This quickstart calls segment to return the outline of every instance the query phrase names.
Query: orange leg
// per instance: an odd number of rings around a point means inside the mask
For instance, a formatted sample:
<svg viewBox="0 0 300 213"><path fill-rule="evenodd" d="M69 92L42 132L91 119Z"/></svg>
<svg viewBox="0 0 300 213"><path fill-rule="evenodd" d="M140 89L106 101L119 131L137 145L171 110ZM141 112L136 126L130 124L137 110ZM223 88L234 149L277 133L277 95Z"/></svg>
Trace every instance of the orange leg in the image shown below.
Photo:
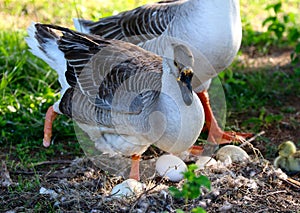
<svg viewBox="0 0 300 213"><path fill-rule="evenodd" d="M201 155L203 153L204 149L204 147L202 146L197 145L193 145L190 149L189 147L189 150L188 150L190 154L197 156Z"/></svg>
<svg viewBox="0 0 300 213"><path fill-rule="evenodd" d="M213 142L219 144L225 144L233 142L242 142L246 140L244 139L253 136L253 134L249 133L245 133L227 132L223 131L219 126L215 118L212 110L210 104L208 92L205 89L205 91L198 93L197 94L201 101L204 108L205 116L206 123L205 124L209 132L208 140L209 142Z"/></svg>
<svg viewBox="0 0 300 213"><path fill-rule="evenodd" d="M52 134L52 124L54 120L58 114L53 110L53 106L52 106L48 108L46 115L44 126L44 135L43 144L45 147L49 147L50 145Z"/></svg>
<svg viewBox="0 0 300 213"><path fill-rule="evenodd" d="M134 179L138 181L140 180L139 173L139 166L140 156L138 155L133 155L132 158L132 163L130 172L129 177L130 179Z"/></svg>

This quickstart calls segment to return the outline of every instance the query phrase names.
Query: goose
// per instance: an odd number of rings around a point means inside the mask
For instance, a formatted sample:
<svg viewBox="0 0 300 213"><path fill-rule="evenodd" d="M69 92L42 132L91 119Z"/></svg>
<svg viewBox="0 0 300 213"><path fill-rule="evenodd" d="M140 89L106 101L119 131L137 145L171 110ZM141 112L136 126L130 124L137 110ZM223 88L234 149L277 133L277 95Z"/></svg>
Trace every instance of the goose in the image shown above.
<svg viewBox="0 0 300 213"><path fill-rule="evenodd" d="M188 43L192 48L195 59L194 70L195 76L193 79L192 85L203 105L205 113L206 124L206 129L209 130L208 141L220 144L229 143L233 141L242 142L248 137L254 135L249 133L225 132L219 126L210 105L208 90L212 78L231 64L239 49L241 42L242 34L241 21L239 7L239 0L167 0L141 6L135 9L123 12L117 15L103 18L95 22L87 20L74 18L74 25L77 30L86 33L99 35L105 38L122 40L130 42L159 55L164 55L164 40L167 38L175 38Z"/></svg>
<svg viewBox="0 0 300 213"><path fill-rule="evenodd" d="M32 53L43 60L58 73L58 79L62 88L60 99L49 108L46 114L44 129L44 146L50 146L52 131L52 123L58 114L64 114L76 122L95 144L95 148L112 156L131 156L132 162L129 178L139 180L139 163L140 157L150 145L154 145L164 151L174 154L187 150L197 139L204 124L204 111L201 103L192 89L191 82L193 75L192 67L194 62L193 56L189 48L181 44L175 44L170 45L173 54L172 58L164 58L130 43L117 40L108 40L96 35L88 35L55 25L33 23L28 29L28 35L26 41Z"/></svg>
<svg viewBox="0 0 300 213"><path fill-rule="evenodd" d="M288 174L295 174L299 172L300 172L300 151L297 151L295 144L291 141L287 141L282 143L278 146L278 151L279 155L274 161L274 165L276 168L280 168L285 172Z"/></svg>

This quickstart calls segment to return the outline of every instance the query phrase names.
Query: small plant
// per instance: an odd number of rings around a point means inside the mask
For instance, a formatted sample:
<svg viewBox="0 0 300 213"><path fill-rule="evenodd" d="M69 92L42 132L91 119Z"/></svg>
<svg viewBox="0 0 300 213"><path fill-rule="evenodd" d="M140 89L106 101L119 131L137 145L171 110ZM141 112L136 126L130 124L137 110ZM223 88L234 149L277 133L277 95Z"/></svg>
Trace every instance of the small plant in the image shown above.
<svg viewBox="0 0 300 213"><path fill-rule="evenodd" d="M282 2L280 1L277 3L268 5L265 10L272 12L273 10L273 14L268 17L263 21L262 25L268 27L268 31L266 32L271 36L269 37L273 36L273 42L278 45L284 41L284 36L286 36L285 41L289 45L293 45L299 40L300 34L300 30L296 22L295 14L293 13L284 13L282 9Z"/></svg>
<svg viewBox="0 0 300 213"><path fill-rule="evenodd" d="M300 41L296 46L294 51L293 51L291 55L292 63L293 64L298 64L300 61ZM300 34L299 37L300 39Z"/></svg>
<svg viewBox="0 0 300 213"><path fill-rule="evenodd" d="M264 128L268 128L272 123L276 123L279 124L283 119L283 115L279 114L278 115L270 113L269 115L264 107L260 110L260 114L258 117L254 117L250 118L243 122L243 125L247 125L249 124L253 125L252 129L253 129L256 131L264 127Z"/></svg>
<svg viewBox="0 0 300 213"><path fill-rule="evenodd" d="M300 34L300 29L297 20L297 15L291 12L287 13L282 9L283 5L282 1L278 1L277 3L269 4L264 10L268 12L269 16L262 22L262 26L267 28L267 30L263 32L258 32L254 30L251 24L245 20L243 20L244 25L243 28L243 46L255 46L260 51L258 52L267 53L270 51L270 47L279 46L279 47L286 46L295 46L296 43L299 42ZM295 57L297 54L294 54Z"/></svg>
<svg viewBox="0 0 300 213"><path fill-rule="evenodd" d="M284 21L281 21L278 16L281 11L282 13L282 3L280 2L277 3L268 5L265 10L272 10L274 11L274 15L272 15L267 18L263 21L262 26L267 26L268 24L268 32L271 33L269 34L274 33L275 36L275 40L281 40L281 38L282 38L286 28L286 24L288 20L287 16L285 16Z"/></svg>
<svg viewBox="0 0 300 213"><path fill-rule="evenodd" d="M296 76L299 77L300 77L300 68L299 63L300 65L300 41L299 41L294 50L291 54L291 61L293 66L294 64L294 71ZM300 37L300 32L299 34L299 39Z"/></svg>
<svg viewBox="0 0 300 213"><path fill-rule="evenodd" d="M268 5L265 9L269 11L273 9L274 15L271 15L263 21L263 26L268 26L268 30L267 32L271 37L273 34L272 42L277 45L285 42L291 46L295 46L294 50L291 54L291 60L293 65L295 65L295 74L298 76L300 75L300 68L296 66L300 60L300 29L296 22L295 13L283 13L281 0L280 2L273 4ZM284 33L285 35L285 41L284 38Z"/></svg>
<svg viewBox="0 0 300 213"><path fill-rule="evenodd" d="M187 171L183 173L185 181L183 185L181 190L175 187L169 187L169 190L174 197L177 198L184 198L186 203L191 199L195 199L199 197L201 194L201 187L204 187L210 190L211 188L211 183L207 176L202 175L198 176L195 173L196 168L197 170L197 165L193 164L192 164L188 166L188 170ZM203 208L199 207L192 209L191 213L192 212L198 213L202 213L206 212ZM177 212L184 212L181 210L177 210Z"/></svg>

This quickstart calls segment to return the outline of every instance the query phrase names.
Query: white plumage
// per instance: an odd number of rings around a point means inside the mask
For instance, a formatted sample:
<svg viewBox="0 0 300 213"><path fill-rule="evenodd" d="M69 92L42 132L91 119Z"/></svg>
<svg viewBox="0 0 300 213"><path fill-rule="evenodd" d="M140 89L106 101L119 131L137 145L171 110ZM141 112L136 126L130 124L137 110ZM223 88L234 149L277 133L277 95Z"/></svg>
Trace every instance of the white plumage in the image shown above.
<svg viewBox="0 0 300 213"><path fill-rule="evenodd" d="M242 34L241 21L239 7L239 0L168 0L142 6L132 10L123 12L117 15L103 18L96 22L80 19L74 19L74 24L77 30L87 33L100 35L105 38L122 40L130 42L150 51L162 56L168 56L167 48L170 40L174 39L181 42L190 47L195 59L193 68L195 75L192 84L194 90L200 99L204 107L206 118L206 126L209 130L208 141L218 143L228 143L232 141L244 141L244 138L253 134L242 133L224 132L219 126L210 105L209 96L207 91L211 83L211 79L230 65L237 53L241 43Z"/></svg>
<svg viewBox="0 0 300 213"><path fill-rule="evenodd" d="M105 38L110 38L123 40L131 42L160 55L164 55L164 50L163 40L167 38L175 38L187 43L192 49L195 59L195 63L194 70L196 78L193 79L193 88L197 92L207 88L209 84L207 82L209 80L231 64L240 46L242 34L239 6L239 0L181 0L177 1L169 1L150 4L142 6L133 10L121 13L115 16L100 19L97 23L80 19L74 19L74 24L77 30L87 33L102 35ZM206 86L201 86L205 82Z"/></svg>

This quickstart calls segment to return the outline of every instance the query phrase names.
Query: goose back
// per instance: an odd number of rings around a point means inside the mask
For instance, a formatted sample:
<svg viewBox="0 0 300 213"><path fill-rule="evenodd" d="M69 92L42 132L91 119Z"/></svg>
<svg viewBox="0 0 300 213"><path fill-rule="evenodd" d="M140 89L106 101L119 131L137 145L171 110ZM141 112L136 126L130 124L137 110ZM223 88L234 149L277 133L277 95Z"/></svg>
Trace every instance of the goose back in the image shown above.
<svg viewBox="0 0 300 213"><path fill-rule="evenodd" d="M180 0L178 1L166 1L144 5L133 10L124 12L114 16L103 18L96 22L79 19L74 19L75 26L77 29L87 33L98 34L106 38L110 38L129 41L157 54L165 56L165 40L176 38L180 42L185 42L192 49L195 59L195 67L194 65L195 77L193 81L194 90L231 64L240 46L241 40L241 24L238 0Z"/></svg>

